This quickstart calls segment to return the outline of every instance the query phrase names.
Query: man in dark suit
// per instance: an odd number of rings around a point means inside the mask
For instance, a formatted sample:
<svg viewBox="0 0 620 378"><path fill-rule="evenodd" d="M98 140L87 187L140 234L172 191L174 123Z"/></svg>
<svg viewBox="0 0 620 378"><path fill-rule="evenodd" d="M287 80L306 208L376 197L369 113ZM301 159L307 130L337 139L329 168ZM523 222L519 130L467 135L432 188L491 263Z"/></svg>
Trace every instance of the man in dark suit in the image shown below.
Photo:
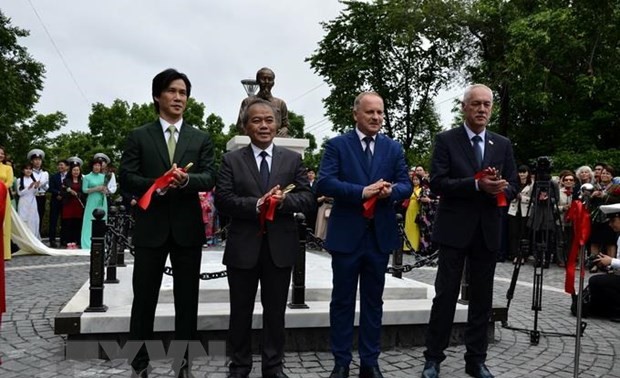
<svg viewBox="0 0 620 378"><path fill-rule="evenodd" d="M332 139L327 142L321 163L317 189L320 194L335 198L328 223L325 247L332 255L333 288L330 306L330 345L335 358L335 366L330 377L335 378L348 377L352 353L354 319L358 278L360 283L360 320L359 333L360 377L383 377L377 364L380 351L380 334L382 315L382 297L385 281L385 275L390 253L400 245L393 203L410 197L412 190L411 182L408 177L402 146L379 132L382 126L384 106L382 98L376 92L363 92L354 100L353 113L357 125L354 130ZM364 213L363 203L373 198L377 199L374 213Z"/></svg>
<svg viewBox="0 0 620 378"><path fill-rule="evenodd" d="M168 69L153 77L152 92L155 109L159 116L158 120L135 129L128 135L121 162L120 181L126 191L142 196L158 177L170 172L173 178L169 185L154 193L149 207L145 210L139 209L136 213L133 241L135 248L135 256L133 276L133 300L130 325L130 339L142 341L152 339L155 312L166 258L169 254L173 271L173 289L175 301L175 339L180 340L193 340L197 338L197 314L202 245L206 242L198 192L211 190L215 180L212 139L205 133L184 122L183 115L191 89L191 84L187 76L172 69ZM144 344L131 364L140 378L148 375L148 356ZM187 353L178 370L180 378L190 376ZM184 167L189 163L194 164L188 173L176 166Z"/></svg>
<svg viewBox="0 0 620 378"><path fill-rule="evenodd" d="M448 346L464 263L467 257L471 271L469 284L470 292L467 327L465 333L466 355L466 372L471 376L488 378L493 376L485 365L487 346L487 330L492 308L493 280L497 253L500 246L501 208L496 196L503 193L509 203L516 194L518 185L512 147L508 139L486 129L492 112L493 94L488 87L479 84L468 87L463 96L462 109L464 116L464 125L441 133L436 137L432 158L430 184L432 192L440 196L438 211L431 239L439 245L439 264L435 283L436 295L433 302L426 338L425 364L422 377L438 377L440 363L445 359L444 349ZM488 174L475 175L484 169Z"/></svg>
<svg viewBox="0 0 620 378"><path fill-rule="evenodd" d="M68 161L63 159L57 162L57 172L50 177L48 192L51 194L50 203L49 234L49 244L51 248L57 248L56 239L56 231L59 217L61 216L63 199L62 184L66 176L68 168ZM66 245L66 241L61 239L63 234L61 231L60 247Z"/></svg>
<svg viewBox="0 0 620 378"><path fill-rule="evenodd" d="M300 154L273 145L273 141L280 122L278 113L268 101L261 99L253 99L244 110L241 120L252 144L244 148L225 154L218 175L215 205L218 210L230 218L223 262L227 267L230 296L230 319L228 339L230 356L229 377L236 378L248 377L252 366L251 330L255 298L259 281L261 286L261 301L263 309L262 352L262 376L272 378L287 377L283 371L285 312L291 273L299 249L298 234L294 213L311 211L315 205ZM275 206L275 215L272 221L261 222L261 215L271 203ZM291 184L296 186L288 193L283 189Z"/></svg>

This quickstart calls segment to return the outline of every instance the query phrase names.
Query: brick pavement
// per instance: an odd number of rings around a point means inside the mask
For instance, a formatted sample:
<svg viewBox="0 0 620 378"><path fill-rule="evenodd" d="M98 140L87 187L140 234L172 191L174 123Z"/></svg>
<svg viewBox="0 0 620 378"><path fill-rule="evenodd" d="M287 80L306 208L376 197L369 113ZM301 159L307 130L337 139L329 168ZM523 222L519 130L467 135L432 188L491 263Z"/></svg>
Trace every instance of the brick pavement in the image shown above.
<svg viewBox="0 0 620 378"><path fill-rule="evenodd" d="M129 365L123 360L104 361L100 360L73 361L63 359L63 337L53 333L53 320L64 304L88 278L88 257L77 257L22 256L7 262L7 292L8 312L3 316L0 334L0 354L4 363L0 368L0 378L25 377L130 377ZM573 377L574 337L541 337L539 346L530 345L528 334L502 328L498 323L494 341L489 347L488 365L497 377ZM582 341L580 377L620 377L620 361L615 358L620 352L620 326L607 320L587 319L588 326ZM555 266L544 273L543 309L539 317L539 329L548 332L574 333L576 320L569 314L570 297L563 293L563 271ZM383 351L380 358L380 365L386 377L419 377L423 364L422 347ZM286 353L286 372L291 377L328 377L334 362L330 353ZM525 266L522 270L509 314L509 325L530 329L534 326L531 305L532 266ZM197 359L193 370L195 377L226 377L225 360L221 356ZM446 352L448 357L441 367L443 377L464 377L463 346L451 346ZM496 305L506 305L505 296L513 269L511 263L502 263L497 266L494 296ZM431 268L420 268L406 274L410 278L433 284L435 270ZM172 377L169 360L153 361L153 377ZM260 377L260 362L253 372L252 377ZM357 376L358 366L352 365L351 376ZM405 256L405 263L411 260L411 256Z"/></svg>

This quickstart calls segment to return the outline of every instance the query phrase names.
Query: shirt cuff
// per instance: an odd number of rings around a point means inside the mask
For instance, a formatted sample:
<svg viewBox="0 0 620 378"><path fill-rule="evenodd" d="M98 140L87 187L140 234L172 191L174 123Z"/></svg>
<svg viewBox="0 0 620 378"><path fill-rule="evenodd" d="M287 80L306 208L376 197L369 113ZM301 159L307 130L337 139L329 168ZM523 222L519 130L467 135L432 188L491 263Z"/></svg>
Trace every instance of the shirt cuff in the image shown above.
<svg viewBox="0 0 620 378"><path fill-rule="evenodd" d="M180 186L178 187L181 189L187 187L188 184L190 180L190 176L188 174L187 179L184 184L183 184Z"/></svg>

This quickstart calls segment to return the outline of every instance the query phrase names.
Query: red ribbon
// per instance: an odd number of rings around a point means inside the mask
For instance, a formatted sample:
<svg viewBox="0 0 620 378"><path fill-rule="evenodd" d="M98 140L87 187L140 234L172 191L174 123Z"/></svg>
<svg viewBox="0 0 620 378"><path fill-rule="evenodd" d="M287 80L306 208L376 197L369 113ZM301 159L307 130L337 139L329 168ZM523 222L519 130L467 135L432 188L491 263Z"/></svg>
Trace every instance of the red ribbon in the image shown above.
<svg viewBox="0 0 620 378"><path fill-rule="evenodd" d="M581 201L573 200L566 215L566 219L573 222L573 239L566 266L565 281L565 292L571 294L575 294L574 282L577 257L579 253L579 249L587 243L590 235L590 214ZM580 273L581 277L584 277L585 273L583 268Z"/></svg>
<svg viewBox="0 0 620 378"><path fill-rule="evenodd" d="M150 204L152 197L153 193L158 189L163 189L169 186L169 185L174 179L174 175L173 171L171 171L156 179L154 183L151 186L145 193L138 201L138 206L144 210L147 210ZM185 172L185 168L179 168L179 170Z"/></svg>
<svg viewBox="0 0 620 378"><path fill-rule="evenodd" d="M265 227L266 221L273 221L275 217L275 212L278 202L273 200L271 196L266 198L266 199L260 207L259 217L261 229L260 233L263 234L266 232Z"/></svg>
<svg viewBox="0 0 620 378"><path fill-rule="evenodd" d="M6 311L5 290L5 283L4 260L4 240L3 237L0 241L0 324L1 320L2 313ZM6 185L4 183L0 183L0 224L3 224L5 219L6 207L8 192Z"/></svg>
<svg viewBox="0 0 620 378"><path fill-rule="evenodd" d="M485 176L496 176L496 174L494 170L489 167L483 170L476 173L474 177L475 180L479 180L483 178ZM506 196L504 192L502 192L495 195L496 199L497 206L500 207L506 207L508 204Z"/></svg>
<svg viewBox="0 0 620 378"><path fill-rule="evenodd" d="M366 218L370 219L374 218L374 214L376 205L378 198L378 194L367 199L363 204L363 216Z"/></svg>

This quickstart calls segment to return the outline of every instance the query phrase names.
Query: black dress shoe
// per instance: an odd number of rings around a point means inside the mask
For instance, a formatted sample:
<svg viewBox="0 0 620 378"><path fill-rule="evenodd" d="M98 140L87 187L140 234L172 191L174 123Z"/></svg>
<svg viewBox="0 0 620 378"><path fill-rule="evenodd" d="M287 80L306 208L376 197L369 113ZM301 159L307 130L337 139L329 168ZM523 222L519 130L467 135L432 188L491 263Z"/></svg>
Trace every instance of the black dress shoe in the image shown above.
<svg viewBox="0 0 620 378"><path fill-rule="evenodd" d="M329 378L348 378L349 376L349 369L350 368L337 365L333 368L333 369L331 374L330 374Z"/></svg>
<svg viewBox="0 0 620 378"><path fill-rule="evenodd" d="M361 366L360 368L360 372L359 377L362 378L383 378L383 376L381 372L380 371L378 366L367 367L365 366Z"/></svg>
<svg viewBox="0 0 620 378"><path fill-rule="evenodd" d="M262 377L265 378L288 378L288 376L282 371L277 372L272 374L266 374L268 375L263 374Z"/></svg>
<svg viewBox="0 0 620 378"><path fill-rule="evenodd" d="M488 369L484 363L473 363L469 364L466 364L466 366L465 370L467 374L476 378L494 378L494 377Z"/></svg>
<svg viewBox="0 0 620 378"><path fill-rule="evenodd" d="M426 361L424 367L421 377L424 378L437 378L439 375L440 370L440 366L438 362L432 361Z"/></svg>

